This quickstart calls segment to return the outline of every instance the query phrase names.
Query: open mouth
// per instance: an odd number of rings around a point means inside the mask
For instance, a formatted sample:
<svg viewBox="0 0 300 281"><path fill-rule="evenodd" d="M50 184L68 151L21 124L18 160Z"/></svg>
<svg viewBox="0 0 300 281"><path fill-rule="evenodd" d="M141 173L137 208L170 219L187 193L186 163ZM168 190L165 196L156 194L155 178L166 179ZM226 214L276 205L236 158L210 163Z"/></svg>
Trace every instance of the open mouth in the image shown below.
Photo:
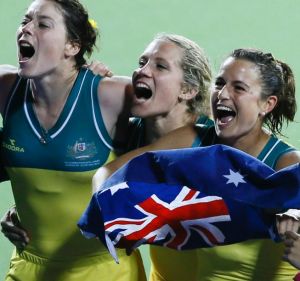
<svg viewBox="0 0 300 281"><path fill-rule="evenodd" d="M216 119L220 122L224 124L228 123L234 119L236 115L236 112L230 108L226 106L222 105L218 105L216 108Z"/></svg>
<svg viewBox="0 0 300 281"><path fill-rule="evenodd" d="M35 50L33 46L27 42L20 42L19 46L20 54L20 61L26 61L30 59L34 54L35 52Z"/></svg>
<svg viewBox="0 0 300 281"><path fill-rule="evenodd" d="M137 82L139 83L136 83L135 88L134 86L135 96L139 99L144 99L146 100L151 98L152 96L152 90L146 84Z"/></svg>

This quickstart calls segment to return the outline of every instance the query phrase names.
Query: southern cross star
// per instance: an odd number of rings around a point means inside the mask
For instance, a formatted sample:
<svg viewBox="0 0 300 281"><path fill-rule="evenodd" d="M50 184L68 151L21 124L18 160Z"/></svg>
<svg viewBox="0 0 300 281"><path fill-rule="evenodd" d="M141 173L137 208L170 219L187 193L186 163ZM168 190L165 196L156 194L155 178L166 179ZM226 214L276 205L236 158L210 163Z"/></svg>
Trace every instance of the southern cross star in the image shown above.
<svg viewBox="0 0 300 281"><path fill-rule="evenodd" d="M230 169L228 170L230 170L230 174L228 175L223 175L224 177L228 179L229 180L225 183L227 184L232 183L237 187L239 183L247 183L244 181L244 177L238 172L235 172Z"/></svg>

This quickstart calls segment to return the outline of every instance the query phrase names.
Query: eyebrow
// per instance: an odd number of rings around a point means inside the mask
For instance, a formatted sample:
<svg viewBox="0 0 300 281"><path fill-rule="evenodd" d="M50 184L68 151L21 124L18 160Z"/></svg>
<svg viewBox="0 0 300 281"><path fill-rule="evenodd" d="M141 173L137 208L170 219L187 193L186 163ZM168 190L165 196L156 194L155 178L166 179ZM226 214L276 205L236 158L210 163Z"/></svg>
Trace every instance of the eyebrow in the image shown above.
<svg viewBox="0 0 300 281"><path fill-rule="evenodd" d="M53 22L55 22L55 21L52 17L44 15L38 15L37 17L40 21L41 19L44 20L49 20Z"/></svg>
<svg viewBox="0 0 300 281"><path fill-rule="evenodd" d="M160 57L155 57L154 60L156 62L162 62L169 63L168 60L164 59L166 58ZM150 56L145 54L146 55L143 55L138 59L141 60L145 59L149 60Z"/></svg>
<svg viewBox="0 0 300 281"><path fill-rule="evenodd" d="M239 80L235 80L234 79L233 84L241 84L247 88L248 90L250 87L250 86L244 82Z"/></svg>
<svg viewBox="0 0 300 281"><path fill-rule="evenodd" d="M139 60L143 59L147 59L149 57L146 55L141 55L139 58Z"/></svg>
<svg viewBox="0 0 300 281"><path fill-rule="evenodd" d="M241 84L247 88L248 90L250 87L250 86L244 82L239 80L235 80L231 82L234 84ZM225 80L222 76L218 76L215 78L215 82L220 81L225 81Z"/></svg>
<svg viewBox="0 0 300 281"><path fill-rule="evenodd" d="M53 21L51 22L55 22L55 21L52 17L45 15L39 15L36 17L40 20L44 20L42 19ZM32 14L27 14L23 17L30 19L34 18L33 17Z"/></svg>

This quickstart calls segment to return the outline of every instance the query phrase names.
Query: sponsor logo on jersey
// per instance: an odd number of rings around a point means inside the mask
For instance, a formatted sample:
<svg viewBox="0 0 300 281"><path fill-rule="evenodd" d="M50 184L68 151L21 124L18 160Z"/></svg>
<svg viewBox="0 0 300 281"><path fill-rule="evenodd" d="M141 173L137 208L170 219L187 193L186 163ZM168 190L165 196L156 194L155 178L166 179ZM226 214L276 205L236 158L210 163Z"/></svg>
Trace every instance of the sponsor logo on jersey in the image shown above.
<svg viewBox="0 0 300 281"><path fill-rule="evenodd" d="M3 141L2 146L7 149L11 151L18 152L22 153L25 152L24 148L19 146L16 144L16 140L12 139L9 139L9 142L7 142Z"/></svg>

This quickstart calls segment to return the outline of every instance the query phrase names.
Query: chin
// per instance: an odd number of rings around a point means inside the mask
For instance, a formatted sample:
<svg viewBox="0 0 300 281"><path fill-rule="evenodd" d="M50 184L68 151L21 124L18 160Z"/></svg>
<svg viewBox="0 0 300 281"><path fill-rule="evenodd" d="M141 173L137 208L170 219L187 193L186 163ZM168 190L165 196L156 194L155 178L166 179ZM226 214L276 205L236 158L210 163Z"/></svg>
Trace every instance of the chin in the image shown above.
<svg viewBox="0 0 300 281"><path fill-rule="evenodd" d="M224 129L220 129L217 127L215 127L215 131L218 138L226 139L231 137L232 134L229 131L229 130L222 128Z"/></svg>
<svg viewBox="0 0 300 281"><path fill-rule="evenodd" d="M31 78L31 75L28 73L29 72L23 69L19 68L18 70L18 74L20 77L27 78Z"/></svg>
<svg viewBox="0 0 300 281"><path fill-rule="evenodd" d="M131 109L131 114L135 117L139 117L143 118L145 115L145 109L144 111L141 107L137 106L133 106Z"/></svg>
<svg viewBox="0 0 300 281"><path fill-rule="evenodd" d="M138 111L132 111L132 116L142 118L146 118L150 115L148 115L142 112Z"/></svg>

